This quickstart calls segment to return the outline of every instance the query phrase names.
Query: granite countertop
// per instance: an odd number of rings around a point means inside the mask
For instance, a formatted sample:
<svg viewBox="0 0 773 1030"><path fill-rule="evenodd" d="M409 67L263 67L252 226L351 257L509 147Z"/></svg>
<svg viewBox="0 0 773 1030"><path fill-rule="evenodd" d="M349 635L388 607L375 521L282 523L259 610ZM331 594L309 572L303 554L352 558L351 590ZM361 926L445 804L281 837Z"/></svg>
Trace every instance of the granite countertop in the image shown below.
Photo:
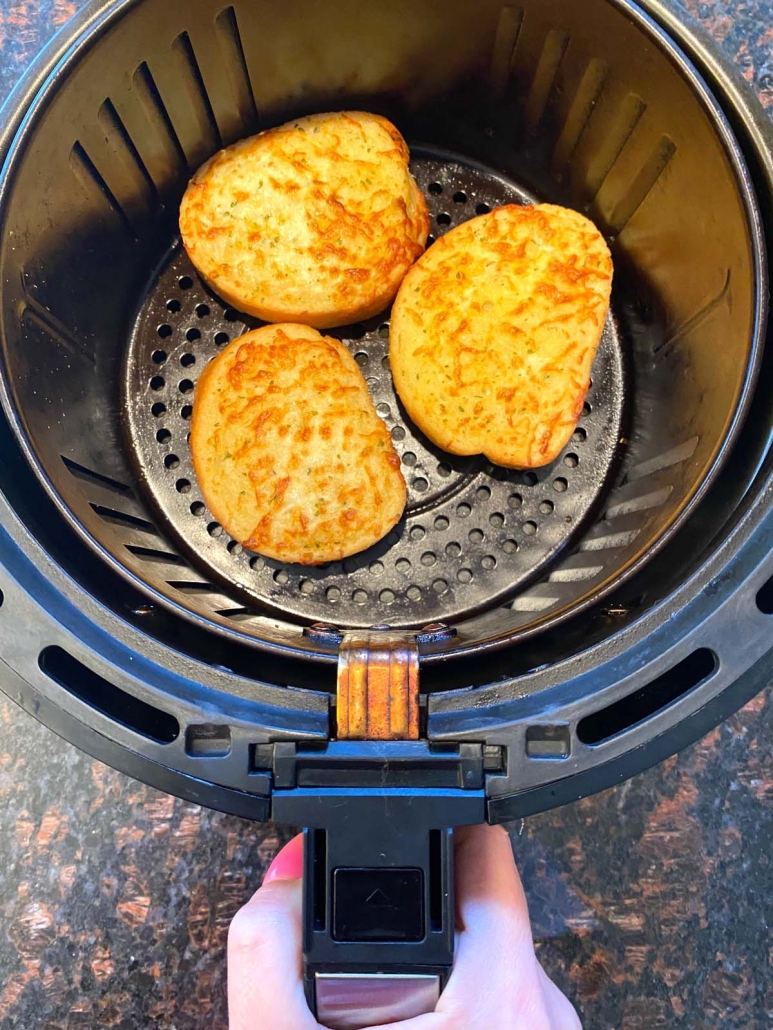
<svg viewBox="0 0 773 1030"><path fill-rule="evenodd" d="M225 1030L226 1022L224 945L231 916L259 884L269 861L291 834L289 828L255 824L196 807L133 781L78 752L5 700L0 700L0 887L5 933L0 949L0 1028L27 1030L133 1030L156 1026L169 1030ZM511 832L530 903L539 952L546 969L578 1006L587 1030L726 1030L773 1026L773 875L770 846L773 835L773 691L769 689L712 734L663 765L600 795L512 826ZM681 0L717 38L773 115L773 11L770 0ZM81 4L82 0L0 0L0 101L49 37Z"/></svg>

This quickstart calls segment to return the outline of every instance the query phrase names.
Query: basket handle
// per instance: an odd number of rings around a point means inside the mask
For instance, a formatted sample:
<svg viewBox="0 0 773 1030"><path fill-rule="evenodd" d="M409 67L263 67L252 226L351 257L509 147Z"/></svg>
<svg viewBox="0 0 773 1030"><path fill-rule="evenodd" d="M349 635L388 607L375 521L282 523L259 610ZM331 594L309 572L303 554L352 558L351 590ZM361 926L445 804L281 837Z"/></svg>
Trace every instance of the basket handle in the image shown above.
<svg viewBox="0 0 773 1030"><path fill-rule="evenodd" d="M485 821L482 745L463 744L436 749L427 741L332 741L325 745L275 744L274 821L304 826L303 946L305 991L311 1009L330 1030L353 1030L432 1011L453 965L455 919L453 881L453 827Z"/></svg>

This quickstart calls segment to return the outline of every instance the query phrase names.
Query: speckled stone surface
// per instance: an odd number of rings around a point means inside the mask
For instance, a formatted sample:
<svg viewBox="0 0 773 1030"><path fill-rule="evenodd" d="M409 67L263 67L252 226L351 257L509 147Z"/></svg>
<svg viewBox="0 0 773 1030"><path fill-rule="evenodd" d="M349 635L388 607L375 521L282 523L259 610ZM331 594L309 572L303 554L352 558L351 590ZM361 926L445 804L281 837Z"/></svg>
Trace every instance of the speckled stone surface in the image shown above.
<svg viewBox="0 0 773 1030"><path fill-rule="evenodd" d="M142 1030L223 1030L226 1026L224 947L229 919L260 882L269 861L291 833L290 829L257 825L194 807L126 778L76 751L3 699L0 703L0 1020L1 1030ZM773 694L769 690L707 738L660 767L603 794L512 827L514 845L529 897L540 955L548 971L577 1004L587 1030L760 1030L773 1026L773 875L771 863L773 832ZM685 6L709 28L773 112L773 3L769 0L684 0ZM5 96L31 59L80 4L63 0L0 0L0 100Z"/></svg>

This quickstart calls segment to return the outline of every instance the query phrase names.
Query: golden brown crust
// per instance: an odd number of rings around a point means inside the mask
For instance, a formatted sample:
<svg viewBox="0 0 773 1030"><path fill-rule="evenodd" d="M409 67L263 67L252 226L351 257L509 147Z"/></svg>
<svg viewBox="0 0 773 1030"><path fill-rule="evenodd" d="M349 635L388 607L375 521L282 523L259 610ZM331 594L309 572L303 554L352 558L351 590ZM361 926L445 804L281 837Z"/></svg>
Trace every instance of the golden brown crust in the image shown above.
<svg viewBox="0 0 773 1030"><path fill-rule="evenodd" d="M398 130L384 118L358 111L308 116L241 141L214 155L193 176L181 204L180 227L184 246L199 272L228 304L264 320L296 322L324 328L375 316L391 302L407 270L424 249L430 224L425 200L408 170L408 148Z"/></svg>
<svg viewBox="0 0 773 1030"><path fill-rule="evenodd" d="M395 387L411 418L436 445L459 455L483 453L494 463L513 468L537 467L552 463L569 440L583 408L591 368L608 311L613 270L610 254L603 237L589 220L569 209L547 204L535 206L508 205L462 224L437 241L406 275L393 308L390 332L390 359Z"/></svg>
<svg viewBox="0 0 773 1030"><path fill-rule="evenodd" d="M234 539L251 549L281 561L317 564L347 557L377 542L400 520L406 503L406 488L388 430L376 412L357 364L342 343L306 326L287 324L256 329L233 341L205 368L196 387L191 437L193 463L202 493L214 516Z"/></svg>

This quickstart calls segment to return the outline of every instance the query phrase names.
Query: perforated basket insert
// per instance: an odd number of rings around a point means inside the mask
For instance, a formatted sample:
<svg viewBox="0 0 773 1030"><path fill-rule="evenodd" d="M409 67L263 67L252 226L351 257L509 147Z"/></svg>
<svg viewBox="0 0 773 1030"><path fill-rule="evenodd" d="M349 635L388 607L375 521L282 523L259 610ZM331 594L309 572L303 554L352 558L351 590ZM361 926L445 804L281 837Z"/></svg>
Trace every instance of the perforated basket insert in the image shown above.
<svg viewBox="0 0 773 1030"><path fill-rule="evenodd" d="M527 582L533 581L579 531L606 490L621 443L624 386L622 348L614 319L610 317L594 371L597 385L591 390L580 425L561 457L548 472L516 472L494 467L483 458L459 458L434 447L408 419L393 389L388 359L389 315L336 331L359 363L379 412L390 428L410 494L406 516L387 539L357 556L318 568L282 564L246 551L226 535L203 503L193 470L188 442L194 385L205 363L248 324L207 290L179 246L155 282L138 319L128 356L125 400L130 448L136 455L145 487L161 520L166 520L178 549L191 559L192 570L172 580L180 592L216 595L218 583L237 589L245 607L226 611L247 620L268 606L310 621L334 621L349 626L367 626L379 621L406 627L456 619L475 609L508 602ZM427 197L435 237L462 221L502 203L522 202L526 199L514 184L444 155L421 156L416 150L412 168Z"/></svg>

